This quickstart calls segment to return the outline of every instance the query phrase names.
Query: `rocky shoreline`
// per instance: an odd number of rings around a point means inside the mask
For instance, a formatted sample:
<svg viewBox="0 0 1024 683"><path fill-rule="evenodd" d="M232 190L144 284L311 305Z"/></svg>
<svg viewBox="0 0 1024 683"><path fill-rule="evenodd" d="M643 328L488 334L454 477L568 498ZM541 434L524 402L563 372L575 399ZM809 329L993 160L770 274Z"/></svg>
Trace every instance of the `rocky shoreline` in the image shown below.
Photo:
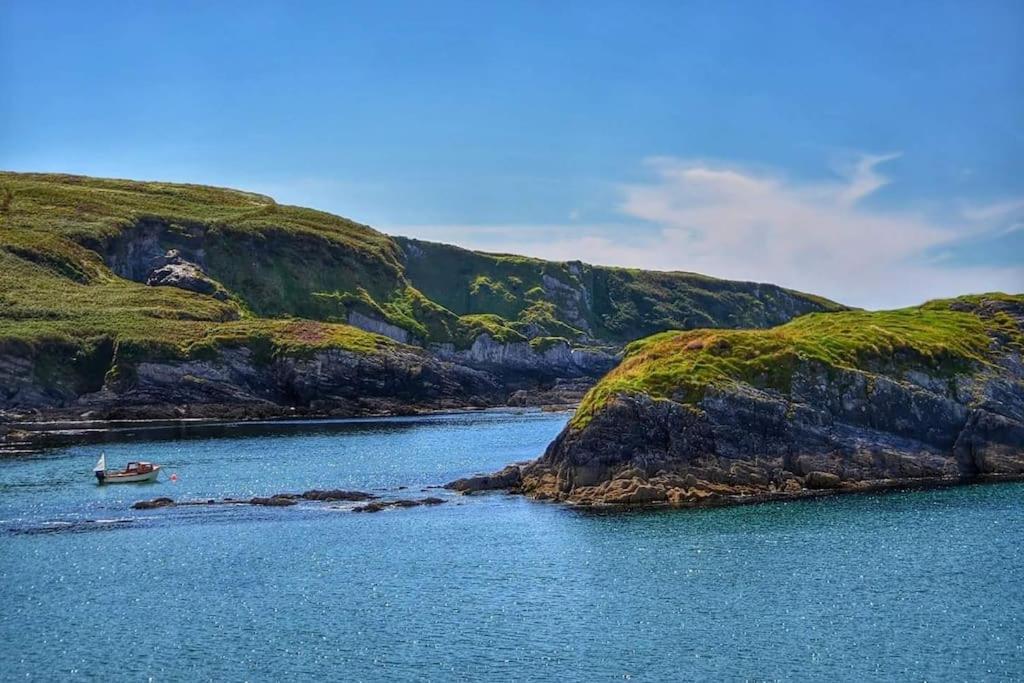
<svg viewBox="0 0 1024 683"><path fill-rule="evenodd" d="M814 327L809 342L801 330L731 333L705 332L668 334L634 350L592 390L573 419L537 461L507 467L498 473L451 482L448 487L462 493L499 488L541 499L581 505L697 507L792 499L832 494L1024 479L1024 296L981 295L888 314L828 313L829 354L847 343L853 362L830 362L812 355L822 334ZM715 363L723 367L758 367L737 377L715 375L703 384L694 381L703 366ZM864 345L864 329L870 325L876 339ZM936 346L934 334L946 334Z"/></svg>
<svg viewBox="0 0 1024 683"><path fill-rule="evenodd" d="M593 509L678 509L750 505L759 503L794 501L842 495L937 489L969 485L1024 481L1024 473L871 480L844 483L828 473L815 472L783 488L722 484L707 488L686 486L688 482L668 477L645 478L632 471L604 482L599 486L587 487L567 493L552 484L558 479L550 471L534 467L531 462L509 466L496 473L459 479L445 485L446 489L465 495L471 495L489 492L502 492L512 495L523 495L537 501L550 501L575 507Z"/></svg>

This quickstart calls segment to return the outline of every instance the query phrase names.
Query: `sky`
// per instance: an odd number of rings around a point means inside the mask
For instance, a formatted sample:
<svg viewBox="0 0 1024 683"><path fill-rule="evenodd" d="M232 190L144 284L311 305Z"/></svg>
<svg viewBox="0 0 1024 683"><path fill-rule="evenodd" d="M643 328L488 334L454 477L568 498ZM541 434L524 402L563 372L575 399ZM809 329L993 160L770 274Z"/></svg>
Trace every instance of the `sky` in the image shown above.
<svg viewBox="0 0 1024 683"><path fill-rule="evenodd" d="M1024 1L912 2L693 1L571 2L80 2L0 0L0 169L63 172L100 176L213 184L267 193L280 202L326 209L389 232L491 251L772 282L867 308L890 308L968 292L1024 290Z"/></svg>

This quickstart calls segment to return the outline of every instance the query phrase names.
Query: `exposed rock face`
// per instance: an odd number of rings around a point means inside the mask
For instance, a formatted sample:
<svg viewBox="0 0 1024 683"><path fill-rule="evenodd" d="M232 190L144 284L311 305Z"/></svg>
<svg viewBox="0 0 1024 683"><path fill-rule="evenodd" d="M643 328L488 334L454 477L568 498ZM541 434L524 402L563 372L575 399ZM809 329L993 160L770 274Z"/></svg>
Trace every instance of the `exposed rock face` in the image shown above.
<svg viewBox="0 0 1024 683"><path fill-rule="evenodd" d="M99 391L69 400L65 407L100 409L106 417L130 417L135 413L149 415L155 405L186 406L192 415L203 407L241 406L256 414L272 414L290 406L305 407L321 413L355 414L391 411L399 407L421 405L431 407L496 404L505 394L502 385L495 377L469 368L443 362L409 347L393 347L372 355L329 348L307 356L260 359L247 348L226 349L213 359L138 363L125 378L113 378Z"/></svg>
<svg viewBox="0 0 1024 683"><path fill-rule="evenodd" d="M617 360L613 354L605 351L573 348L564 342L557 342L542 350L536 350L527 342L500 343L486 333L479 336L468 350L458 351L448 345L436 345L431 348L441 358L464 365L485 370L503 369L555 377L598 377L612 368Z"/></svg>
<svg viewBox="0 0 1024 683"><path fill-rule="evenodd" d="M402 328L363 314L358 311L350 311L347 320L349 324L366 331L385 336L401 343L406 343L419 344L419 341L413 338L408 331Z"/></svg>
<svg viewBox="0 0 1024 683"><path fill-rule="evenodd" d="M223 349L211 358L123 363L114 358L109 361L117 371L108 373L93 390L83 391L69 383L49 384L41 380L39 367L29 357L0 355L0 407L16 415L38 410L55 417L77 417L87 413L94 419L210 417L236 418L277 416L299 408L305 414L353 415L409 412L418 409L444 409L512 404L521 406L575 403L592 384L594 375L578 374L576 380L559 380L559 367L525 363L520 366L473 364L467 359L448 355L449 361L416 347L394 345L370 354L329 348L309 354L263 358L247 347Z"/></svg>
<svg viewBox="0 0 1024 683"><path fill-rule="evenodd" d="M994 332L988 361L944 377L915 367L881 364L872 370L839 368L808 360L795 363L788 392L737 382L708 386L701 400L692 403L634 393L616 393L581 427L567 426L539 460L523 467L448 485L456 490L514 489L539 497L584 504L684 506L737 503L836 492L1024 476L1024 366L1018 345ZM1004 333L1024 332L1023 301L1001 307ZM983 303L975 311L982 317L991 302Z"/></svg>
<svg viewBox="0 0 1024 683"><path fill-rule="evenodd" d="M554 300L559 301L567 316L568 322L586 333L591 333L589 324L582 312L588 310L591 305L589 293L583 286L575 287L565 283L545 273L542 277L543 288L546 294ZM574 275L579 276L581 264L577 262L571 266Z"/></svg>
<svg viewBox="0 0 1024 683"><path fill-rule="evenodd" d="M179 248L166 249L161 240L168 234L170 226L165 221L151 220L141 220L122 235L104 246L104 258L114 272L122 277L155 286L171 286L213 296L220 300L228 299L228 294L224 287L205 272L205 253L202 247L202 229L195 227L198 236L188 239L183 238Z"/></svg>
<svg viewBox="0 0 1024 683"><path fill-rule="evenodd" d="M153 269L147 276L146 283L151 286L171 286L212 296L220 300L228 299L228 293L215 281L207 276L199 266L182 258L176 250L171 250L164 257L164 264Z"/></svg>

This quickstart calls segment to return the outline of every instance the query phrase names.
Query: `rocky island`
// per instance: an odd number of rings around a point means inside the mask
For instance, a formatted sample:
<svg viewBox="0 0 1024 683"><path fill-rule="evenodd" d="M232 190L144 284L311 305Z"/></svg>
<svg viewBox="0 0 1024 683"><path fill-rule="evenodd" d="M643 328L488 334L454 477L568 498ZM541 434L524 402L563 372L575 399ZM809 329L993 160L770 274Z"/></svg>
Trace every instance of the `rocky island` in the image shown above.
<svg viewBox="0 0 1024 683"><path fill-rule="evenodd" d="M897 311L812 314L768 330L699 330L658 334L627 346L624 360L589 392L570 423L536 462L511 466L494 475L459 480L448 487L465 492L502 488L540 498L587 505L720 505L909 486L930 486L1024 477L1024 295L991 294L938 301Z"/></svg>

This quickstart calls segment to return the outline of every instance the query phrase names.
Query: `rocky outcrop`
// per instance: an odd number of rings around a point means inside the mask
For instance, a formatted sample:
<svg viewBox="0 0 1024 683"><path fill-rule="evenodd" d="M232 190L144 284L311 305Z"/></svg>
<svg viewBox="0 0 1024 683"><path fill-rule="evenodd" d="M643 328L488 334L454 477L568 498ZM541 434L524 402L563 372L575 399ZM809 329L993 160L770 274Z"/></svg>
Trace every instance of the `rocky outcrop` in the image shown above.
<svg viewBox="0 0 1024 683"><path fill-rule="evenodd" d="M102 361L97 385L86 389L63 377L60 383L47 382L40 365L47 359L0 354L0 408L12 417L44 414L49 418L73 419L86 415L91 419L259 418L295 414L347 416L504 405L533 406L574 404L593 383L593 375L578 374L574 379L560 379L558 368L533 366L470 365L468 360L452 356L442 359L423 349L393 344L368 353L332 348L306 353L266 357L245 346L219 349L216 354L197 358L127 361L114 354Z"/></svg>
<svg viewBox="0 0 1024 683"><path fill-rule="evenodd" d="M407 330L378 319L365 315L357 310L349 311L347 320L348 324L358 328L372 333L381 335L402 343L420 345L419 340L415 339Z"/></svg>
<svg viewBox="0 0 1024 683"><path fill-rule="evenodd" d="M163 265L159 265L151 270L146 277L146 284L152 286L170 286L212 296L221 301L228 299L228 294L222 286L204 273L200 266L181 257L177 250L171 250L156 262L163 261Z"/></svg>
<svg viewBox="0 0 1024 683"><path fill-rule="evenodd" d="M204 241L206 227L198 224L189 226L190 231L183 231L166 221L151 218L141 220L104 244L88 244L98 250L112 271L121 277L154 286L170 286L212 296L220 300L226 300L229 296L224 287L206 273ZM176 246L168 248L169 238Z"/></svg>
<svg viewBox="0 0 1024 683"><path fill-rule="evenodd" d="M1024 477L1024 371L1020 342L1024 328L1024 298L1007 297L990 318L993 302L984 299L970 311L984 321L991 341L985 358L966 363L955 357L943 359L956 369L944 373L930 360L916 360L911 348L886 357L862 355L864 368L839 367L799 356L786 375L787 389L734 380L709 383L698 400L653 396L640 392L615 392L585 420L569 424L539 460L492 475L451 483L451 489L466 492L496 488L516 490L540 498L595 505L715 505L907 486L936 486L968 481ZM638 375L649 368L633 366Z"/></svg>
<svg viewBox="0 0 1024 683"><path fill-rule="evenodd" d="M550 300L556 301L566 316L566 321L587 334L591 333L590 325L585 316L583 311L589 311L592 305L590 293L585 287L567 284L556 278L545 273L541 276L543 290ZM582 263L578 262L569 263L569 271L574 277L579 278L581 274Z"/></svg>
<svg viewBox="0 0 1024 683"><path fill-rule="evenodd" d="M512 465L492 475L482 475L456 480L446 485L448 489L464 493L471 493L483 491L518 488L522 483L520 466Z"/></svg>
<svg viewBox="0 0 1024 683"><path fill-rule="evenodd" d="M100 390L80 395L69 392L57 395L38 389L39 379L31 364L15 366L11 386L22 385L17 394L8 398L11 411L44 410L50 413L91 411L95 418L215 416L235 416L230 407L241 407L257 416L280 413L297 406L317 413L354 414L389 412L418 406L438 408L470 405L491 406L508 397L499 378L473 369L441 361L424 352L408 347L394 346L370 354L331 348L304 355L261 358L247 347L223 349L213 358L154 361L117 365ZM161 406L180 407L183 412L164 415Z"/></svg>
<svg viewBox="0 0 1024 683"><path fill-rule="evenodd" d="M408 508L424 506L434 506L442 504L446 501L436 497L428 497L420 499L400 499L388 501L378 501L355 507L351 511L359 513L369 513L380 512L390 508Z"/></svg>
<svg viewBox="0 0 1024 683"><path fill-rule="evenodd" d="M434 345L430 349L443 359L471 367L487 370L499 369L522 373L545 375L552 377L598 377L614 367L617 358L610 350L573 348L565 341L555 341L546 347L537 349L528 342L501 343L485 333L478 336L468 350L456 350L450 345Z"/></svg>

